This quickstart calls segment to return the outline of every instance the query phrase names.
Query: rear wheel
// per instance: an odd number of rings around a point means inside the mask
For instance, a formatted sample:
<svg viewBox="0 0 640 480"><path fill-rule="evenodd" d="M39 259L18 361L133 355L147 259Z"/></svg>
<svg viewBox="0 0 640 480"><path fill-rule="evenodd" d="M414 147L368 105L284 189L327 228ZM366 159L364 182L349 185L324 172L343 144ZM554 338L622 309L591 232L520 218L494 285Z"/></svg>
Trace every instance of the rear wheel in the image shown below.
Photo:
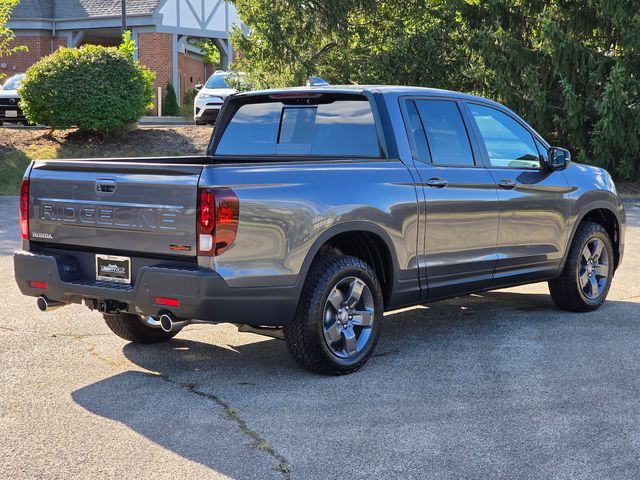
<svg viewBox="0 0 640 480"><path fill-rule="evenodd" d="M569 311L584 312L595 310L600 307L605 300L609 290L614 271L614 259L612 243L605 228L596 223L584 222L578 227L569 251L562 274L557 278L549 282L549 287L552 298L558 307Z"/></svg>
<svg viewBox="0 0 640 480"><path fill-rule="evenodd" d="M169 340L175 336L178 332L166 332L159 328L155 328L145 325L138 315L133 314L121 313L116 314L105 314L104 318L107 325L111 331L121 338L136 343L141 343L146 344L157 343Z"/></svg>
<svg viewBox="0 0 640 480"><path fill-rule="evenodd" d="M317 373L336 375L348 374L357 370L364 365L372 353L378 339L382 322L383 302L380 285L372 268L361 260L354 257L330 254L321 256L313 262L305 283L295 318L283 328L288 349L296 361L304 368Z"/></svg>

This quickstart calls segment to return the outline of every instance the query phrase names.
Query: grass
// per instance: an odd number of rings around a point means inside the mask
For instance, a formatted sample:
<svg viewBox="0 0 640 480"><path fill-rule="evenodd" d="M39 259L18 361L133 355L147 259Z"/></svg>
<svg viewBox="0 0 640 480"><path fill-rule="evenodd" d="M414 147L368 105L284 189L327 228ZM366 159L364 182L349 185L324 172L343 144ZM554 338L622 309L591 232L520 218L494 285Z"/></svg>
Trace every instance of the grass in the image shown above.
<svg viewBox="0 0 640 480"><path fill-rule="evenodd" d="M18 195L21 181L28 166L33 160L50 159L93 158L98 158L102 155L95 155L96 152L89 152L83 149L71 148L38 147L24 149L4 153L0 153L0 195ZM150 157L158 154L153 152L134 150L121 150L109 152L109 158L128 157ZM178 156L187 154L177 150L173 150L164 153L164 156Z"/></svg>
<svg viewBox="0 0 640 480"><path fill-rule="evenodd" d="M25 171L31 160L21 152L10 152L7 154L0 154L0 195L17 195L19 192L19 187Z"/></svg>

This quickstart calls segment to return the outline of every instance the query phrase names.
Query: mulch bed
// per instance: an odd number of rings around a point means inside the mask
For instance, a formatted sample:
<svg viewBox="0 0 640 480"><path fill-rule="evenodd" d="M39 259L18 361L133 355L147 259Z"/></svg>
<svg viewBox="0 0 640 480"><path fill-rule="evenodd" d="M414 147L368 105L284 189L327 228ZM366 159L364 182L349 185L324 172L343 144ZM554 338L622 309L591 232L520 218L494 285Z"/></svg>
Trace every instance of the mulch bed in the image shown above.
<svg viewBox="0 0 640 480"><path fill-rule="evenodd" d="M149 155L200 155L205 153L211 134L211 129L206 127L186 126L156 127L150 128L142 127L136 130L116 136L105 137L72 130L55 131L51 136L47 130L37 129L22 129L0 128L0 154L18 150L22 151L48 147L60 149L62 156L69 156L65 153L77 152L90 157L107 157L125 152L138 152Z"/></svg>

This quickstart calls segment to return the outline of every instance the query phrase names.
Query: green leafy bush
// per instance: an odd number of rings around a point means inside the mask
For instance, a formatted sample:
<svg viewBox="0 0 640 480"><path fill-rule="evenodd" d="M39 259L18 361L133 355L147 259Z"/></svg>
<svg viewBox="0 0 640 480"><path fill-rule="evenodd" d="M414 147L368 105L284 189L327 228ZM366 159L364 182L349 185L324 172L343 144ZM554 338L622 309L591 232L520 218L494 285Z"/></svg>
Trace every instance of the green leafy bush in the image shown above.
<svg viewBox="0 0 640 480"><path fill-rule="evenodd" d="M77 127L81 130L97 132L108 132L120 129L138 120L153 104L153 83L155 74L135 61L130 53L132 45L130 38L125 37L121 48L87 45L80 48L61 48L51 55L40 60L29 69L20 89L21 106L30 122L48 125L53 129Z"/></svg>
<svg viewBox="0 0 640 480"><path fill-rule="evenodd" d="M196 89L190 89L185 92L183 100L183 104L180 109L181 114L185 119L189 120L193 120L194 116L194 102L198 92Z"/></svg>
<svg viewBox="0 0 640 480"><path fill-rule="evenodd" d="M166 88L166 93L163 100L162 105L162 116L178 116L180 113L180 108L177 102L176 93L173 84L169 82Z"/></svg>

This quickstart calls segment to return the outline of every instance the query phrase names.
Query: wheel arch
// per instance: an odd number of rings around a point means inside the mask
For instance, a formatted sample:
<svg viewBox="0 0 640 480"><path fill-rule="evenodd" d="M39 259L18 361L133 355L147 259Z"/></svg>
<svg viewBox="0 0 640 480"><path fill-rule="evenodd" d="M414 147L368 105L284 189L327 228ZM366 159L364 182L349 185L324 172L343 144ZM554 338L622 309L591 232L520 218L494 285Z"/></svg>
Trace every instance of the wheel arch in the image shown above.
<svg viewBox="0 0 640 480"><path fill-rule="evenodd" d="M300 289L307 277L312 261L326 251L331 251L360 258L374 269L382 287L385 306L390 303L394 292L399 268L396 253L391 238L382 228L374 224L356 221L343 223L330 228L317 238L307 254L303 263L299 283Z"/></svg>
<svg viewBox="0 0 640 480"><path fill-rule="evenodd" d="M622 222L614 206L607 202L596 202L585 207L576 218L566 245L561 267L559 273L564 268L571 245L575 237L576 232L581 223L586 222L592 222L600 224L606 229L614 248L614 270L619 266L621 258L621 230Z"/></svg>

